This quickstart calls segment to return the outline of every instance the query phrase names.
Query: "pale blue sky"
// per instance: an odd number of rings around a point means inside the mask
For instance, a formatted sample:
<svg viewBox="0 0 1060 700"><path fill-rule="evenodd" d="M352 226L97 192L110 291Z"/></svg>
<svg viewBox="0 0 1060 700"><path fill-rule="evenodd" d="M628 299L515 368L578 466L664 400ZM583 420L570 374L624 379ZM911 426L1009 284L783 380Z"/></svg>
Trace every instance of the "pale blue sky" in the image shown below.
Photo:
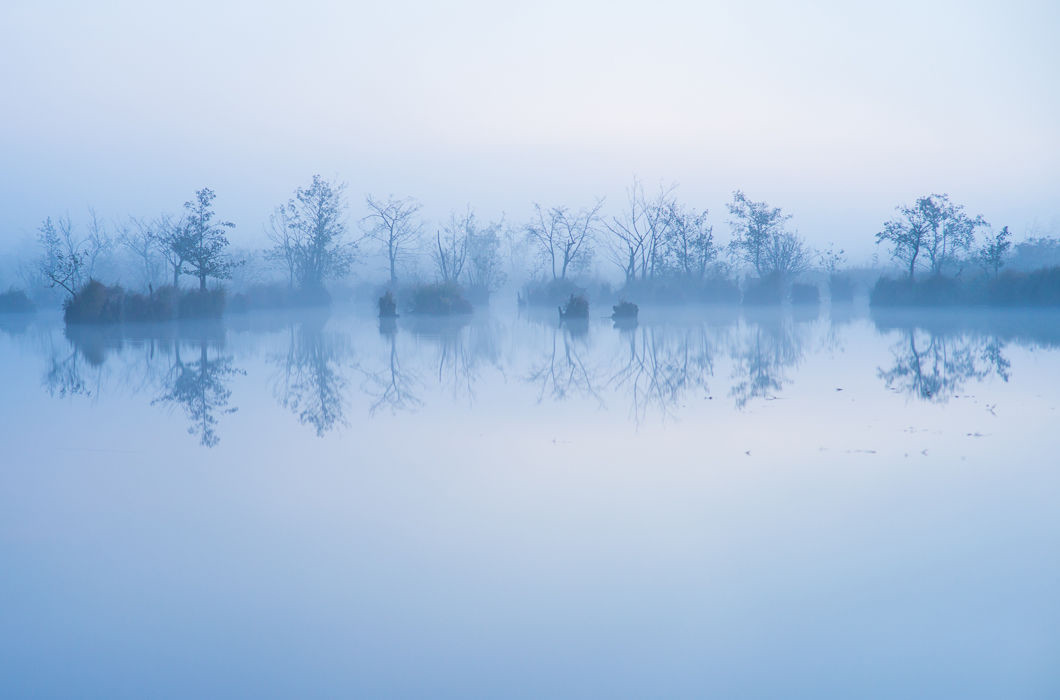
<svg viewBox="0 0 1060 700"><path fill-rule="evenodd" d="M42 217L68 212L77 220L91 203L108 217L176 210L194 189L208 184L218 192L218 209L237 223L236 243L253 244L270 209L316 172L348 181L355 201L363 191L416 195L432 217L472 202L484 212L521 220L532 201L580 204L602 194L617 206L633 173L648 183L679 181L686 201L712 210L717 233L728 237L723 204L735 187L789 210L799 231L818 246L830 240L868 256L873 234L895 205L931 191L945 191L997 225L1010 224L1017 233L1060 216L1060 2L734 3L650 2L421 3L135 2L54 3L7 0L0 7L0 247L29 236Z"/></svg>

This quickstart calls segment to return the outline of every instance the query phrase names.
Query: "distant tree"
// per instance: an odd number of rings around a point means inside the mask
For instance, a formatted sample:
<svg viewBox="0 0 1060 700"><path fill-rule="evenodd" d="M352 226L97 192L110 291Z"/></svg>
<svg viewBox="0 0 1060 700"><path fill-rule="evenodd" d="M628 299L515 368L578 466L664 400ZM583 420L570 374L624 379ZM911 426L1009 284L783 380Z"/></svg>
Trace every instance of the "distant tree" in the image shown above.
<svg viewBox="0 0 1060 700"><path fill-rule="evenodd" d="M81 246L85 254L85 270L88 278L95 277L97 262L107 254L113 248L113 241L107 231L105 226L94 208L89 207L88 233Z"/></svg>
<svg viewBox="0 0 1060 700"><path fill-rule="evenodd" d="M609 233L608 246L612 259L623 271L627 282L654 277L664 266L663 249L673 223L672 216L677 207L674 195L675 185L660 188L657 194L649 199L645 194L642 184L635 178L627 192L627 204L622 213L607 220L605 227Z"/></svg>
<svg viewBox="0 0 1060 700"><path fill-rule="evenodd" d="M59 218L55 223L49 216L39 228L38 240L44 250L38 264L39 270L48 283L49 287L61 287L73 296L83 283L83 275L86 264L86 253L73 238L71 221L68 217Z"/></svg>
<svg viewBox="0 0 1060 700"><path fill-rule="evenodd" d="M540 259L554 280L566 279L568 272L589 266L592 256L592 243L599 220L599 213L604 201L599 200L591 207L575 212L564 206L559 206L546 209L535 203L535 216L524 228L526 239L533 244Z"/></svg>
<svg viewBox="0 0 1060 700"><path fill-rule="evenodd" d="M995 234L987 236L987 241L978 249L976 257L978 262L987 272L997 278L1001 268L1005 263L1005 259L1011 246L1009 227L1005 226Z"/></svg>
<svg viewBox="0 0 1060 700"><path fill-rule="evenodd" d="M134 257L140 270L142 286L146 288L157 280L161 272L163 262L160 256L158 238L159 234L157 223L142 219L130 218L131 219L120 227L117 236L117 241L130 255Z"/></svg>
<svg viewBox="0 0 1060 700"><path fill-rule="evenodd" d="M773 274L783 279L794 277L809 269L812 263L812 254L810 249L797 234L786 232L780 232L770 236L767 240L762 253L762 268L767 275Z"/></svg>
<svg viewBox="0 0 1060 700"><path fill-rule="evenodd" d="M456 283L461 279L468 256L468 248L469 236L475 230L474 214L469 207L464 215L451 214L449 222L436 232L436 240L431 256L434 262L439 279L446 283Z"/></svg>
<svg viewBox="0 0 1060 700"><path fill-rule="evenodd" d="M890 245L892 258L907 266L910 279L914 277L918 259L926 257L931 274L940 274L946 265L954 263L960 253L968 251L974 241L976 228L988 225L981 216L970 217L964 213L963 206L952 204L947 194L932 194L918 199L913 207L898 206L899 216L885 223L882 231L876 234L877 244L886 243Z"/></svg>
<svg viewBox="0 0 1060 700"><path fill-rule="evenodd" d="M837 274L841 266L845 263L846 259L845 250L843 249L836 250L833 244L829 244L827 249L818 253L818 258L820 266L831 275Z"/></svg>
<svg viewBox="0 0 1060 700"><path fill-rule="evenodd" d="M732 218L729 222L732 229L733 238L729 246L730 253L740 260L750 265L760 277L771 272L769 258L771 250L774 255L778 251L790 246L790 240L786 244L777 242L778 237L784 233L785 223L791 218L791 214L784 214L780 208L771 207L764 201L757 202L749 200L742 191L736 190L733 194L733 199L727 206Z"/></svg>
<svg viewBox="0 0 1060 700"><path fill-rule="evenodd" d="M385 200L368 195L365 200L370 213L361 221L366 227L366 235L377 243L387 259L391 286L397 282L397 264L410 254L410 250L420 237L422 226L415 218L422 206L412 198L396 199L391 194Z"/></svg>
<svg viewBox="0 0 1060 700"><path fill-rule="evenodd" d="M663 253L662 257L668 269L680 276L692 279L703 279L708 268L716 259L718 252L713 239L712 226L707 222L708 210L685 209L673 201L669 207L661 243Z"/></svg>
<svg viewBox="0 0 1060 700"><path fill-rule="evenodd" d="M273 233L275 245L270 253L273 257L284 260L299 288L305 291L317 292L323 289L324 281L347 274L352 263L355 245L344 240L347 232L344 214L347 206L344 195L345 184L333 185L318 175L314 175L308 188L299 187L284 209L273 216L272 227L284 229Z"/></svg>
<svg viewBox="0 0 1060 700"><path fill-rule="evenodd" d="M279 206L270 214L269 221L266 227L266 235L273 245L265 251L265 259L276 266L282 268L287 278L288 289L293 289L296 283L297 273L297 267L294 241L289 220L285 206Z"/></svg>
<svg viewBox="0 0 1060 700"><path fill-rule="evenodd" d="M468 254L466 269L466 276L469 287L487 292L494 292L503 285L507 276L503 269L504 262L501 252L502 243L500 233L503 228L503 221L491 223L481 228L476 226L468 232L467 248Z"/></svg>
<svg viewBox="0 0 1060 700"><path fill-rule="evenodd" d="M172 270L174 288L179 288L180 275L185 274L184 265L187 259L186 254L194 246L189 239L190 233L185 217L173 218L164 214L157 222L155 226L155 236L156 246L168 269Z"/></svg>
<svg viewBox="0 0 1060 700"><path fill-rule="evenodd" d="M213 201L217 195L210 189L204 188L195 192L195 198L185 203L185 229L179 239L180 252L186 265L185 274L198 278L200 291L205 291L207 278L229 279L234 264L224 252L229 244L225 230L234 228L234 224L227 221L215 221L216 214L213 210Z"/></svg>

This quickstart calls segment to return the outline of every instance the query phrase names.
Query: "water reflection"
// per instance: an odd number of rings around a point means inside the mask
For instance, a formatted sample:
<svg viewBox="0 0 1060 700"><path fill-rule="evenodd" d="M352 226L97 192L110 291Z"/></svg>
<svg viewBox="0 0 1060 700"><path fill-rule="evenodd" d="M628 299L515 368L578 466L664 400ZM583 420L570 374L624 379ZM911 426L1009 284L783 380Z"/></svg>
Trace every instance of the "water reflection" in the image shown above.
<svg viewBox="0 0 1060 700"><path fill-rule="evenodd" d="M398 347L398 333L395 319L379 319L379 335L385 342L382 360L370 366L362 366L361 370L365 377L364 390L371 399L369 414L374 415L386 407L392 414L415 409L422 403L414 392L417 381L415 375L405 369L402 364Z"/></svg>
<svg viewBox="0 0 1060 700"><path fill-rule="evenodd" d="M738 408L744 408L752 401L758 399L773 400L790 381L789 371L797 367L803 357L805 340L809 327L809 323L816 315L801 322L782 314L764 312L751 318L746 328L737 336L730 352L733 361L732 384L729 393Z"/></svg>
<svg viewBox="0 0 1060 700"><path fill-rule="evenodd" d="M781 397L792 387L807 357L825 351L858 361L846 341L851 338L888 347L890 362L867 362L859 371L878 378L888 390L930 403L943 403L972 383L995 377L1006 383L1012 374L1012 347L1060 348L1057 314L872 314L870 325L866 316L841 307L833 318L779 311L720 315L701 310L644 317L639 324L617 328L603 319L580 325L558 322L551 316L509 318L486 314L458 320L414 319L377 321L347 314L238 318L227 324L176 324L103 328L50 326L6 341L32 347L32 352L43 356L43 384L48 395L57 398L87 397L99 402L109 393L143 394L149 404L179 410L200 444L209 448L220 443L223 417L236 411L232 379L248 373L269 388L278 404L321 437L343 430L362 416L415 411L429 404L458 401L476 409L486 387L492 399L526 407L554 402L583 403L587 408L620 410L637 424L650 419L675 420L695 401L727 395L736 410ZM233 347L226 332L238 340Z"/></svg>
<svg viewBox="0 0 1060 700"><path fill-rule="evenodd" d="M706 327L700 325L692 327L630 327L620 333L627 346L623 364L610 377L609 384L619 391L629 395L631 404L630 413L638 422L644 419L650 410L655 409L661 416L672 416L675 408L693 391L709 394L709 383L714 371L714 342L709 338Z"/></svg>
<svg viewBox="0 0 1060 700"><path fill-rule="evenodd" d="M561 401L573 397L593 397L602 408L604 403L597 386L603 381L600 370L586 359L590 355L588 331L582 329L580 324L561 323L549 326L549 340L526 376L528 382L538 387L537 402L542 402L546 397Z"/></svg>
<svg viewBox="0 0 1060 700"><path fill-rule="evenodd" d="M232 357L215 354L212 360L209 356L209 341L202 337L198 342L198 358L192 361L185 361L181 355L181 342L174 343L172 365L163 380L164 392L152 401L152 405L169 405L181 408L190 422L187 432L198 437L200 444L206 447L216 447L220 439L217 433L218 417L236 412L238 408L230 405L231 391L225 383L229 378L245 373L232 365Z"/></svg>
<svg viewBox="0 0 1060 700"><path fill-rule="evenodd" d="M300 423L312 426L319 437L339 426L346 426L346 392L348 381L344 366L352 356L352 347L346 335L324 331L327 315L309 314L303 321L292 321L288 327L288 345L284 353L273 356L272 360L278 369L274 382L274 392L281 405L296 415Z"/></svg>

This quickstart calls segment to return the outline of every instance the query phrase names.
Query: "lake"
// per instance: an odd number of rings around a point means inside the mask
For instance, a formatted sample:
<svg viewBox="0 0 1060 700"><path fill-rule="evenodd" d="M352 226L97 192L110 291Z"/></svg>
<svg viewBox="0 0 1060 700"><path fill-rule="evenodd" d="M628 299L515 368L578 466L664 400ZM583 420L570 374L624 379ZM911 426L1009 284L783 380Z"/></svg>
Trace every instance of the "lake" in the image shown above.
<svg viewBox="0 0 1060 700"><path fill-rule="evenodd" d="M527 312L501 303L462 321L403 317L388 326L360 307L302 314L236 314L219 323L64 329L57 317L0 317L0 558L0 682L7 697L406 697L1047 698L1060 694L1060 313L945 310L880 314L858 307L830 309L643 308L636 328L616 328L606 317L561 327L552 311Z"/></svg>

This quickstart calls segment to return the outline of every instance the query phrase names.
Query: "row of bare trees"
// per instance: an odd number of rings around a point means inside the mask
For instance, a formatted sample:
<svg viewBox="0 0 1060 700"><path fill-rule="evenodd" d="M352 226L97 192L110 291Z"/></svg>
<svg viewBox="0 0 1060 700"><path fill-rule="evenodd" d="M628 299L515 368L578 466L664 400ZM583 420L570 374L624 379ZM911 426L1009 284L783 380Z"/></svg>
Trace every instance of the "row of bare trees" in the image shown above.
<svg viewBox="0 0 1060 700"><path fill-rule="evenodd" d="M462 213L454 213L429 236L419 202L411 198L366 196L363 214L351 232L346 186L315 175L307 186L297 188L289 200L272 211L265 229L270 243L262 257L283 274L289 287L313 295L323 292L325 282L346 276L365 247L384 258L390 285L396 284L403 268L414 259L428 258L438 281L494 292L507 278L504 248L535 276L561 281L592 268L598 252L620 270L627 284L664 278L703 279L719 265L721 254L763 276L773 273L792 276L810 267L811 251L797 234L785 230L790 215L736 191L728 207L733 238L725 249L717 246L707 210L687 206L678 199L675 186L661 188L650 196L635 179L618 214L604 216L602 198L583 208L534 204L531 217L523 225L507 226L503 220L482 222L470 206ZM112 237L93 211L86 235L78 238L68 217L42 222L38 237L43 250L37 267L49 285L73 293L96 272L98 258L115 247L130 255L144 288L156 283L165 269L175 287L188 275L205 291L208 280L227 280L242 262L230 256L228 234L235 225L218 217L214 209L215 191L204 187L186 202L179 216L164 215L153 219L131 219L117 226Z"/></svg>

